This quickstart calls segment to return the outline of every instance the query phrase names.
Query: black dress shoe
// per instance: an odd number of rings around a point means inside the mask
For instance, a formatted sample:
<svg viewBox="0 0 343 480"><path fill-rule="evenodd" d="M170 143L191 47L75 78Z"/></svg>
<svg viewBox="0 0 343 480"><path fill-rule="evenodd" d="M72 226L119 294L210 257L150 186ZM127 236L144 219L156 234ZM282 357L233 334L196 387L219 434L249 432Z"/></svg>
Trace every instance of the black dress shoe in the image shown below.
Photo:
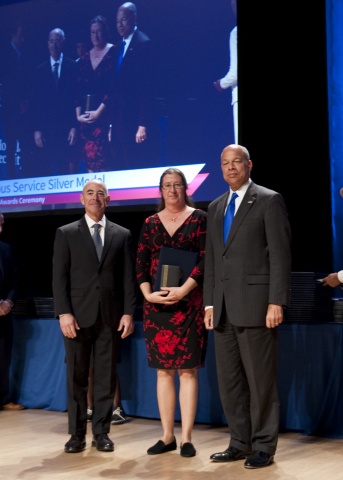
<svg viewBox="0 0 343 480"><path fill-rule="evenodd" d="M177 448L176 438L174 436L174 440L170 443L166 444L161 440L160 440L154 445L147 450L148 455L155 455L165 453L171 451L178 449Z"/></svg>
<svg viewBox="0 0 343 480"><path fill-rule="evenodd" d="M243 459L247 457L252 452L248 451L243 451L239 450L234 447L230 446L225 451L212 454L210 457L211 460L215 462L231 462Z"/></svg>
<svg viewBox="0 0 343 480"><path fill-rule="evenodd" d="M76 453L80 452L84 450L86 446L86 442L85 437L84 435L72 435L67 443L65 444L64 451L68 453Z"/></svg>
<svg viewBox="0 0 343 480"><path fill-rule="evenodd" d="M107 433L102 433L100 434L96 434L93 436L92 445L96 447L98 451L110 452L114 451L114 444L109 438Z"/></svg>
<svg viewBox="0 0 343 480"><path fill-rule="evenodd" d="M192 443L190 442L186 442L183 444L181 444L180 449L180 455L183 457L192 457L196 455L196 451Z"/></svg>
<svg viewBox="0 0 343 480"><path fill-rule="evenodd" d="M255 449L247 458L244 464L244 467L252 469L256 468L260 468L268 466L273 463L274 459L274 456L270 454L260 451L256 451Z"/></svg>

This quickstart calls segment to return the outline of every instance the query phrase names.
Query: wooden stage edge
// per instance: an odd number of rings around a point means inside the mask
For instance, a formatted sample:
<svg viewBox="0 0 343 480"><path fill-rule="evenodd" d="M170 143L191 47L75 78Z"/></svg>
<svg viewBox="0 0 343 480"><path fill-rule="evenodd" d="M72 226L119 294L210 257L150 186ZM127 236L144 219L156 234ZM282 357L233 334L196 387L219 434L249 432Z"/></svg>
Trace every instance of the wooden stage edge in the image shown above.
<svg viewBox="0 0 343 480"><path fill-rule="evenodd" d="M82 480L86 478L104 480L108 479L173 480L188 480L192 478L199 480L249 479L288 480L341 480L343 468L343 440L301 435L295 432L281 433L274 464L269 467L257 470L244 469L243 460L231 463L213 463L208 459L212 453L224 450L229 444L229 429L225 427L216 427L200 424L195 425L192 439L198 454L192 458L184 458L180 456L180 423L176 423L175 431L178 447L177 451L155 456L147 455L146 450L160 438L161 432L160 421L147 419L129 417L127 423L111 426L110 438L115 442L115 451L110 453L98 452L91 444L92 437L90 424L88 424L87 443L85 451L77 454L68 454L63 451L64 444L69 438L67 431L67 413L35 409L27 411L0 411L1 434L0 439L0 480L22 479L27 480Z"/></svg>

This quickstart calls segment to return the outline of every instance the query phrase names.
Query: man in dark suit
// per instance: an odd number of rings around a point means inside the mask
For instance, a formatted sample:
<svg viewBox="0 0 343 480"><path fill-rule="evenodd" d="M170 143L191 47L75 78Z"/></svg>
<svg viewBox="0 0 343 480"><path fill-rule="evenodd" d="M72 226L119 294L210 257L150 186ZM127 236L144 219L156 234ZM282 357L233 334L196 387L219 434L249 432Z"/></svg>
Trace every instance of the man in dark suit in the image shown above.
<svg viewBox="0 0 343 480"><path fill-rule="evenodd" d="M59 319L65 343L67 372L69 432L72 436L65 445L65 452L72 453L83 451L86 445L88 376L91 356L93 350L93 413L92 422L93 440L92 445L101 451L113 451L114 446L108 435L110 428L116 382L116 363L121 331L121 339L132 333L134 328L133 321L136 299L134 258L130 231L108 220L103 213L110 199L105 184L98 180L90 180L85 185L80 199L85 208L85 216L77 221L57 229L54 246L53 265L53 292L56 314ZM95 245L96 237L99 241L102 252L98 252ZM101 227L94 227L95 223Z"/></svg>
<svg viewBox="0 0 343 480"><path fill-rule="evenodd" d="M210 458L216 462L229 462L246 458L244 466L248 468L266 467L273 462L277 445L279 425L279 403L276 378L277 350L275 329L283 320L283 309L289 304L291 265L291 232L284 200L279 193L255 184L250 178L252 163L248 150L242 146L234 144L225 147L221 155L221 166L224 179L231 188L208 206L208 222L206 246L204 287L205 323L207 329L214 329L214 335L218 381L222 405L229 425L231 438L229 446L224 452L213 453ZM230 205L235 206L234 216L227 237L224 241L224 216L227 206L230 212ZM236 192L235 203L229 202Z"/></svg>
<svg viewBox="0 0 343 480"><path fill-rule="evenodd" d="M34 140L37 147L35 166L35 175L45 176L50 175L57 175L73 173L73 154L75 150L71 147L76 143L76 133L77 121L75 113L75 91L77 62L63 55L63 46L65 42L65 32L59 28L55 28L49 34L48 41L49 59L38 66L35 72L33 109L34 113Z"/></svg>
<svg viewBox="0 0 343 480"><path fill-rule="evenodd" d="M14 403L10 401L10 396L9 377L12 349L12 321L11 314L17 294L18 282L17 268L12 249L8 244L0 241L0 409L7 410L20 410L25 409L23 405ZM4 221L4 216L0 212L0 233L2 232Z"/></svg>
<svg viewBox="0 0 343 480"><path fill-rule="evenodd" d="M115 169L141 167L141 160L145 150L144 144L148 137L148 116L152 112L150 84L152 78L151 71L151 42L148 36L137 28L137 8L132 2L126 2L118 8L116 20L117 24L117 30L122 39L120 43L116 45L116 69L111 98L111 145Z"/></svg>

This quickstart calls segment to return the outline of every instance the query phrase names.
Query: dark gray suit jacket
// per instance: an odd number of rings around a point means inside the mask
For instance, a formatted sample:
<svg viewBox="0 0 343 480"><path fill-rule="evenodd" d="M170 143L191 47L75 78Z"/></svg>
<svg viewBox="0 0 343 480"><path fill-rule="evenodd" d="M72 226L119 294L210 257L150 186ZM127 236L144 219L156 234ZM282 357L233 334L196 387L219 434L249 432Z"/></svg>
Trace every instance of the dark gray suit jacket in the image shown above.
<svg viewBox="0 0 343 480"><path fill-rule="evenodd" d="M280 194L251 182L247 191L234 218L226 245L223 240L223 219L228 196L228 192L213 201L208 208L204 286L204 305L214 306L214 316L213 323L216 328L221 318L224 298L230 323L242 327L265 326L267 308L269 303L285 306L289 305L291 265L291 232L284 200Z"/></svg>
<svg viewBox="0 0 343 480"><path fill-rule="evenodd" d="M80 327L89 327L96 322L100 302L102 318L106 324L116 328L123 314L134 314L136 302L136 285L134 265L134 258L130 231L116 224L106 220L104 246L100 263L98 260L95 247L84 216L80 220L64 226L57 229L54 246L53 267L53 291L56 316L65 313L73 313Z"/></svg>

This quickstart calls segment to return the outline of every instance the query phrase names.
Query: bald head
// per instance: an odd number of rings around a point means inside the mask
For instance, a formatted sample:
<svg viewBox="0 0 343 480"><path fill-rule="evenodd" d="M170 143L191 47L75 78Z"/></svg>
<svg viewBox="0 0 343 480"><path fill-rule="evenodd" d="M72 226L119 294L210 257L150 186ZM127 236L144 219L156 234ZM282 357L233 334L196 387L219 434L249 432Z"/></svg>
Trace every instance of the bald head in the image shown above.
<svg viewBox="0 0 343 480"><path fill-rule="evenodd" d="M247 148L241 145L237 144L230 144L224 148L222 152L221 157L223 157L223 154L227 153L229 151L236 152L240 155L243 155L246 159L247 161L250 160L250 156L249 152Z"/></svg>
<svg viewBox="0 0 343 480"><path fill-rule="evenodd" d="M63 47L65 39L65 35L63 30L59 28L54 28L56 29L51 30L49 34L48 41L48 46L49 52L52 58L57 61L60 57Z"/></svg>
<svg viewBox="0 0 343 480"><path fill-rule="evenodd" d="M102 181L98 180L89 180L85 185L82 193L80 197L81 202L84 206L85 210L89 217L93 219L95 222L99 222L103 216L105 212L106 207L110 199L106 185Z"/></svg>
<svg viewBox="0 0 343 480"><path fill-rule="evenodd" d="M116 23L117 25L117 30L120 36L125 39L129 37L132 34L137 23L137 10L135 4L130 2L126 2L120 6L117 11Z"/></svg>
<svg viewBox="0 0 343 480"><path fill-rule="evenodd" d="M249 180L252 163L249 152L245 147L237 144L231 144L224 148L221 154L221 167L224 179L233 191L237 190Z"/></svg>

